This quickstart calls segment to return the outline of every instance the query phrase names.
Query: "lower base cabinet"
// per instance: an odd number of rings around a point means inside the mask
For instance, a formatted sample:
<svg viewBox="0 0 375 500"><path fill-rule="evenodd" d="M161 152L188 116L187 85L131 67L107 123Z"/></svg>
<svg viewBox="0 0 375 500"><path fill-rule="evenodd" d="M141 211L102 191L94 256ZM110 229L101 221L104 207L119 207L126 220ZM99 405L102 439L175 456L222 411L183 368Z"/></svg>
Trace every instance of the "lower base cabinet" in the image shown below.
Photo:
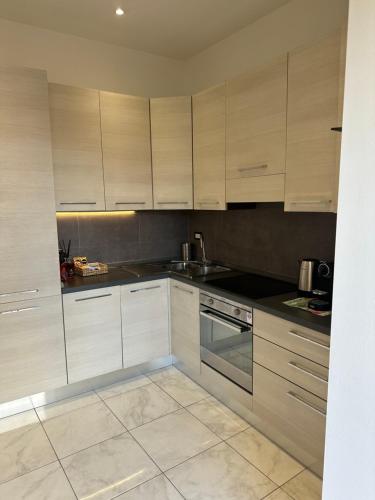
<svg viewBox="0 0 375 500"><path fill-rule="evenodd" d="M63 323L61 295L50 297L10 303L0 305L0 357L1 361L0 370L0 402L4 402L63 386L67 384Z"/></svg>
<svg viewBox="0 0 375 500"><path fill-rule="evenodd" d="M169 316L169 306L168 281L164 279L121 286L121 293L123 349L124 368L127 368L155 360L162 357L170 355Z"/></svg>
<svg viewBox="0 0 375 500"><path fill-rule="evenodd" d="M72 383L121 369L123 367L122 356L121 321L120 288L119 286L65 294L63 298L66 346L68 382Z"/></svg>

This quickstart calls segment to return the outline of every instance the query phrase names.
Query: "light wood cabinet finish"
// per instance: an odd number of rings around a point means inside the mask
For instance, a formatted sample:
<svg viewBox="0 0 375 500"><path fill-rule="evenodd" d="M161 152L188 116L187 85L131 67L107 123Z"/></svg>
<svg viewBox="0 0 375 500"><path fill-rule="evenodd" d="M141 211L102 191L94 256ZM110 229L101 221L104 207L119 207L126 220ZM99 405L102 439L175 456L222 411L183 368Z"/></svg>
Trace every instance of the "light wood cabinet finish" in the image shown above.
<svg viewBox="0 0 375 500"><path fill-rule="evenodd" d="M150 100L151 118L151 134L153 171L154 209L193 209L192 151L192 130L191 97L169 97L167 98L155 98Z"/></svg>
<svg viewBox="0 0 375 500"><path fill-rule="evenodd" d="M341 134L330 130L342 125L342 107L343 71L345 56L341 32L333 35L314 45L291 53L289 57L288 101L288 128L285 206L285 211L316 212L335 212L337 208L339 157Z"/></svg>
<svg viewBox="0 0 375 500"><path fill-rule="evenodd" d="M275 189L275 181L282 182L285 169L286 141L287 76L287 57L285 56L273 63L227 82L227 161L226 168L227 190L227 202L260 201L282 201L284 197L283 187ZM263 176L262 185L252 185L259 176ZM276 174L281 176L277 179L273 178ZM271 186L267 190L268 180Z"/></svg>
<svg viewBox="0 0 375 500"><path fill-rule="evenodd" d="M123 350L124 368L126 368L155 360L162 357L170 355L169 314L169 303L168 282L164 279L123 286L121 288L122 320Z"/></svg>
<svg viewBox="0 0 375 500"><path fill-rule="evenodd" d="M153 208L150 130L149 99L107 92L100 91L100 104L102 139L106 210L140 210Z"/></svg>
<svg viewBox="0 0 375 500"><path fill-rule="evenodd" d="M99 97L99 90L85 89L51 83L49 83L49 93L55 185L56 205L56 211L92 211L105 210L102 159L100 118Z"/></svg>
<svg viewBox="0 0 375 500"><path fill-rule="evenodd" d="M278 345L286 349L323 366L328 368L329 364L329 355L330 337L321 333L284 320L254 308L254 324L253 328L254 334Z"/></svg>
<svg viewBox="0 0 375 500"><path fill-rule="evenodd" d="M18 301L60 294L60 284L52 166L47 76L45 71L22 68L0 68L0 234L0 303Z"/></svg>
<svg viewBox="0 0 375 500"><path fill-rule="evenodd" d="M193 96L192 100L193 110L193 156L194 190L194 208L200 210L225 210L226 206L225 199L225 172L226 154L225 145L226 123L226 86L223 84L200 93Z"/></svg>
<svg viewBox="0 0 375 500"><path fill-rule="evenodd" d="M0 402L12 401L19 398L63 386L67 383L61 297L55 296L0 305Z"/></svg>
<svg viewBox="0 0 375 500"><path fill-rule="evenodd" d="M170 280L171 319L171 337L172 353L175 357L176 362L184 371L199 375L200 373L200 337L199 302L199 290L195 287L174 280Z"/></svg>
<svg viewBox="0 0 375 500"><path fill-rule="evenodd" d="M64 294L63 298L68 378L69 384L114 371L122 368L121 310L120 297L120 287L108 287L79 292Z"/></svg>
<svg viewBox="0 0 375 500"><path fill-rule="evenodd" d="M254 361L259 364L323 399L327 401L328 377L328 369L305 358L254 335Z"/></svg>

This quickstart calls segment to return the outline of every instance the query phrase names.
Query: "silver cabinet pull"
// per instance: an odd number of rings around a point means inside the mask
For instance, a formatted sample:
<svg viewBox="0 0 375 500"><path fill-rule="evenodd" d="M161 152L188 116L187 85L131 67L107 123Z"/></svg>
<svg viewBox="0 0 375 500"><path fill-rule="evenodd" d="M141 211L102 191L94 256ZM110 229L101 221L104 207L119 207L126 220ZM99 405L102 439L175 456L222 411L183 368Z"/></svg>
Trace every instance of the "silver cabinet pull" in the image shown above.
<svg viewBox="0 0 375 500"><path fill-rule="evenodd" d="M161 288L161 286L159 285L155 286L145 287L143 288L130 290L130 293L136 293L138 292L152 290Z"/></svg>
<svg viewBox="0 0 375 500"><path fill-rule="evenodd" d="M41 307L37 306L30 306L32 307L28 307L16 309L4 311L0 312L0 315L14 314L17 313L29 311L38 309Z"/></svg>
<svg viewBox="0 0 375 500"><path fill-rule="evenodd" d="M59 202L60 205L95 205L98 203L96 202Z"/></svg>
<svg viewBox="0 0 375 500"><path fill-rule="evenodd" d="M157 202L158 205L187 205L190 203L186 201L167 201L165 202Z"/></svg>
<svg viewBox="0 0 375 500"><path fill-rule="evenodd" d="M208 319L234 331L239 334L241 334L245 332L249 332L251 330L247 327L244 327L235 325L235 324L225 320L220 317L219 317L212 313L201 311L199 315Z"/></svg>
<svg viewBox="0 0 375 500"><path fill-rule="evenodd" d="M304 340L312 344L316 345L325 349L327 350L331 349L326 345L310 338L306 336L306 335L296 331L290 330L288 333L293 336Z"/></svg>
<svg viewBox="0 0 375 500"><path fill-rule="evenodd" d="M326 417L326 412L317 406L305 400L299 395L291 391L289 391L288 393L287 391L287 396L315 412L322 416Z"/></svg>
<svg viewBox="0 0 375 500"><path fill-rule="evenodd" d="M18 294L29 294L38 293L39 291L39 289L33 289L29 290L24 290L13 292L4 293L0 294L0 297L6 297Z"/></svg>
<svg viewBox="0 0 375 500"><path fill-rule="evenodd" d="M173 285L174 288L184 292L186 293L193 294L193 291L189 290L186 289L177 285Z"/></svg>
<svg viewBox="0 0 375 500"><path fill-rule="evenodd" d="M325 383L328 383L328 378L325 377L312 370L306 368L293 361L289 361L291 362L288 362L288 365L299 371L304 373L316 379Z"/></svg>
<svg viewBox="0 0 375 500"><path fill-rule="evenodd" d="M108 297L112 296L112 293L106 293L108 294L96 295L98 296L87 297L75 299L76 302L85 301L95 299L101 298Z"/></svg>
<svg viewBox="0 0 375 500"><path fill-rule="evenodd" d="M290 203L293 205L327 205L332 203L332 200L330 199L328 200L319 200L301 201L291 201Z"/></svg>
<svg viewBox="0 0 375 500"><path fill-rule="evenodd" d="M268 166L268 164L261 164L257 165L253 165L244 167L239 167L238 170L239 172L243 172L250 171L258 169L266 169Z"/></svg>
<svg viewBox="0 0 375 500"><path fill-rule="evenodd" d="M197 203L197 204L202 205L218 205L221 203L218 201L200 201L198 202Z"/></svg>
<svg viewBox="0 0 375 500"><path fill-rule="evenodd" d="M121 202L115 202L115 205L145 205L146 203L145 201L139 202L141 201L136 202L138 201L130 202L125 202L119 201Z"/></svg>

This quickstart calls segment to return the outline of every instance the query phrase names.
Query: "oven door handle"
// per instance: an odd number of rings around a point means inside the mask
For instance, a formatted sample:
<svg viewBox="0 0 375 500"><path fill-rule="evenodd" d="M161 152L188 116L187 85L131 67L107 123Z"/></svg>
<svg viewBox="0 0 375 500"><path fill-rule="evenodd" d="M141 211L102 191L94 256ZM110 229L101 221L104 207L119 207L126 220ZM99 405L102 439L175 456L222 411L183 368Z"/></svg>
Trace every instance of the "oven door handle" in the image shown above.
<svg viewBox="0 0 375 500"><path fill-rule="evenodd" d="M200 315L210 320L228 328L240 334L245 332L249 332L250 331L250 327L244 326L242 327L234 324L219 317L212 313L208 312L200 311Z"/></svg>

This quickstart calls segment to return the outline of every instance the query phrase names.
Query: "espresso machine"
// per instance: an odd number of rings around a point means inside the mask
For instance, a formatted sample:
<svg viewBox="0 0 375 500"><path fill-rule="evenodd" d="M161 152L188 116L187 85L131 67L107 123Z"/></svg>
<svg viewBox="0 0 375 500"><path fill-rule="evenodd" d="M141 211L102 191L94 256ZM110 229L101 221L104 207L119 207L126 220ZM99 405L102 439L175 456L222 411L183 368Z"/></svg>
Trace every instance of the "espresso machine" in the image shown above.
<svg viewBox="0 0 375 500"><path fill-rule="evenodd" d="M309 308L317 310L330 310L332 304L333 282L334 266L333 262L325 261L313 258L305 258L300 260L300 267L298 289L300 296L310 297L312 300L308 303Z"/></svg>

